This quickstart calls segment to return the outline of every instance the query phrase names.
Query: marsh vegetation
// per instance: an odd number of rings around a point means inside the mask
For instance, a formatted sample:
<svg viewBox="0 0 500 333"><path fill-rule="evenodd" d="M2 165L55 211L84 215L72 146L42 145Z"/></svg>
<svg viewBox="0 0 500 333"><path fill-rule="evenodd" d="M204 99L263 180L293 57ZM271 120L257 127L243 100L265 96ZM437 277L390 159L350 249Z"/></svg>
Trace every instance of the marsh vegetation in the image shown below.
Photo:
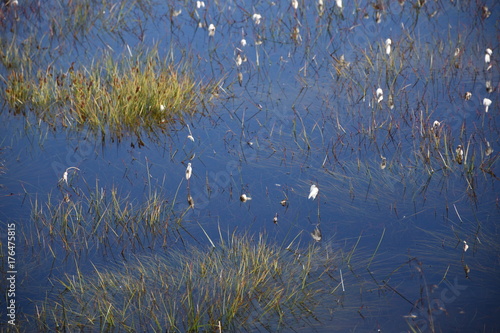
<svg viewBox="0 0 500 333"><path fill-rule="evenodd" d="M216 2L139 0L131 1L13 2L0 5L0 84L2 135L0 142L0 225L17 224L19 268L19 331L212 331L371 330L420 332L498 330L498 226L499 134L498 6L493 3L425 1L343 1ZM2 277L7 274L5 250L1 247Z"/></svg>

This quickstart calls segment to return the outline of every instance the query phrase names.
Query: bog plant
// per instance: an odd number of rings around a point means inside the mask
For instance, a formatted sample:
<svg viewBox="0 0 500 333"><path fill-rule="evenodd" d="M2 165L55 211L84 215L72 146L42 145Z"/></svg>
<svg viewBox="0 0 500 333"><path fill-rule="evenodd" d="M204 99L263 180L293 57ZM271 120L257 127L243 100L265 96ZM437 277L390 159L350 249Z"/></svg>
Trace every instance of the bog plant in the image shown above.
<svg viewBox="0 0 500 333"><path fill-rule="evenodd" d="M79 68L74 64L64 71L51 66L32 74L20 68L11 71L6 80L5 97L11 109L17 112L33 111L37 117L55 127L59 125L76 129L86 127L103 137L108 134L118 139L130 133L140 136L141 132L156 133L168 124L182 119L186 115L191 115L198 111L201 104L211 99L215 84L205 84L195 79L187 64L177 65L160 60L158 52L154 49L135 58L123 57L117 60L108 54L102 61L96 61L88 68L83 66Z"/></svg>
<svg viewBox="0 0 500 333"><path fill-rule="evenodd" d="M93 272L84 274L77 269L76 275L66 275L59 280L60 293L38 306L37 326L40 331L47 331L56 327L61 330L194 332L201 331L220 331L262 328L274 331L313 319L318 320L316 311L324 297L331 297L332 290L338 289L339 282L330 276L336 269L337 256L326 254L323 248L314 244L302 249L283 248L269 243L263 235L256 238L246 235L240 236L233 234L226 240L221 239L213 248L193 247L180 251L171 249L166 255L140 257L113 268L94 268Z"/></svg>

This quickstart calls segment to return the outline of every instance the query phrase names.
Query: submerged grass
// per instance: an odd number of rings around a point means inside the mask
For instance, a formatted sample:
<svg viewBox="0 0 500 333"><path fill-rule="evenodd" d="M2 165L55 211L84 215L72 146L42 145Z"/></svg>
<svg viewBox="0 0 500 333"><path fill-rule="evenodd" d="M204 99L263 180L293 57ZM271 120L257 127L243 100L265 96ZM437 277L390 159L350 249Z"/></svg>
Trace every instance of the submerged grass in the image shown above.
<svg viewBox="0 0 500 333"><path fill-rule="evenodd" d="M63 190L62 197L58 199L50 195L45 203L41 204L38 198L33 201L31 217L35 225L38 242L48 247L51 254L55 257L60 246L68 253L75 253L80 254L97 250L105 252L113 249L123 253L128 250L132 250L165 245L168 232L178 227L180 223L174 211L174 204L170 202L159 191L151 191L143 203L139 203L133 200L129 196L120 194L117 188L113 187L109 191L100 186L96 180L95 188L91 189L86 193L79 189L73 193Z"/></svg>
<svg viewBox="0 0 500 333"><path fill-rule="evenodd" d="M186 251L170 252L168 256L138 257L119 268L94 268L93 274L85 275L78 271L76 275L67 275L60 280L63 290L55 297L38 306L37 323L39 331L47 331L56 328L65 330L153 331L186 332L262 328L275 331L301 323L318 320L316 311L323 297L329 295L333 285L339 284L327 273L336 269L336 257L325 255L324 249L314 243L305 249L292 251L267 242L264 236L259 236L257 240L247 235L239 236L233 234L228 241L221 240L213 247L206 249L191 247Z"/></svg>
<svg viewBox="0 0 500 333"><path fill-rule="evenodd" d="M120 138L129 133L139 136L142 132L155 133L163 129L165 124L181 120L186 115L192 115L200 109L200 105L211 99L215 84L205 84L195 79L187 64L177 65L161 60L155 47L151 51L139 55L134 58L125 56L116 61L111 55L105 56L103 60L97 60L89 67L75 68L74 64L66 70L59 70L52 66L33 74L23 68L12 70L6 79L5 98L11 108L15 113L32 111L41 119L55 127L59 125L76 129L86 127L103 137L109 132L112 138Z"/></svg>

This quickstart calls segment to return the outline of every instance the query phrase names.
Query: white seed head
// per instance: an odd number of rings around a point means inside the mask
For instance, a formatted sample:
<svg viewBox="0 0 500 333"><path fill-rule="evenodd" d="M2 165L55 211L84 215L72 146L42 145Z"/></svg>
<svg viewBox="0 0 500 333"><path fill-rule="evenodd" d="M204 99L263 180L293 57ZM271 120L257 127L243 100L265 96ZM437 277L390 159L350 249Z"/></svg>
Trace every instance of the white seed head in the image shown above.
<svg viewBox="0 0 500 333"><path fill-rule="evenodd" d="M469 247L466 241L464 239L463 244L464 244L463 247L463 251L466 252L467 251Z"/></svg>
<svg viewBox="0 0 500 333"><path fill-rule="evenodd" d="M244 47L248 44L247 43L246 39L242 38L240 43L242 47Z"/></svg>
<svg viewBox="0 0 500 333"><path fill-rule="evenodd" d="M389 37L385 42L386 52L387 55L390 55L391 51L391 47L392 41Z"/></svg>
<svg viewBox="0 0 500 333"><path fill-rule="evenodd" d="M197 0L196 5L198 9L206 7L205 6L205 5L204 1L198 1Z"/></svg>
<svg viewBox="0 0 500 333"><path fill-rule="evenodd" d="M161 112L165 111L165 107L162 103L160 106L160 111L163 111Z"/></svg>
<svg viewBox="0 0 500 333"><path fill-rule="evenodd" d="M382 170L386 168L387 164L386 158L382 156L381 155L381 160L380 167Z"/></svg>
<svg viewBox="0 0 500 333"><path fill-rule="evenodd" d="M486 64L489 64L491 60L492 51L489 47L488 49L487 47L485 55L484 60Z"/></svg>
<svg viewBox="0 0 500 333"><path fill-rule="evenodd" d="M291 3L292 7L296 10L298 7L298 0L292 0Z"/></svg>
<svg viewBox="0 0 500 333"><path fill-rule="evenodd" d="M336 6L341 9L343 7L342 2L342 0L336 0Z"/></svg>
<svg viewBox="0 0 500 333"><path fill-rule="evenodd" d="M309 199L313 198L312 199L314 200L318 194L319 193L319 189L314 183L312 186L311 184L310 191L308 198Z"/></svg>
<svg viewBox="0 0 500 333"><path fill-rule="evenodd" d="M485 107L485 111L487 114L490 104L491 106L492 102L490 99L486 98L483 99L483 104Z"/></svg>
<svg viewBox="0 0 500 333"><path fill-rule="evenodd" d="M188 163L185 174L186 180L189 180L191 178L192 172L192 168L191 163Z"/></svg>
<svg viewBox="0 0 500 333"><path fill-rule="evenodd" d="M208 30L208 35L211 37L215 35L216 26L215 28L214 24L210 24Z"/></svg>
<svg viewBox="0 0 500 333"><path fill-rule="evenodd" d="M377 101L379 104L383 99L383 90L380 88L379 87L376 91Z"/></svg>
<svg viewBox="0 0 500 333"><path fill-rule="evenodd" d="M255 12L252 16L252 18L255 24L258 25L261 23L262 16L260 14L256 13Z"/></svg>
<svg viewBox="0 0 500 333"><path fill-rule="evenodd" d="M191 134L186 137L193 142L196 140L194 138Z"/></svg>
<svg viewBox="0 0 500 333"><path fill-rule="evenodd" d="M243 60L240 54L239 53L236 57L236 64L238 67L241 66L241 65L243 61Z"/></svg>
<svg viewBox="0 0 500 333"><path fill-rule="evenodd" d="M318 242L321 241L322 237L322 235L320 230L317 226L314 231L311 234L312 238L316 241Z"/></svg>
<svg viewBox="0 0 500 333"><path fill-rule="evenodd" d="M240 197L240 201L245 202L249 200L251 200L253 199L245 194L242 194Z"/></svg>
<svg viewBox="0 0 500 333"><path fill-rule="evenodd" d="M490 143L487 140L486 142L486 150L485 152L486 156L490 156L493 152L494 151L491 147Z"/></svg>

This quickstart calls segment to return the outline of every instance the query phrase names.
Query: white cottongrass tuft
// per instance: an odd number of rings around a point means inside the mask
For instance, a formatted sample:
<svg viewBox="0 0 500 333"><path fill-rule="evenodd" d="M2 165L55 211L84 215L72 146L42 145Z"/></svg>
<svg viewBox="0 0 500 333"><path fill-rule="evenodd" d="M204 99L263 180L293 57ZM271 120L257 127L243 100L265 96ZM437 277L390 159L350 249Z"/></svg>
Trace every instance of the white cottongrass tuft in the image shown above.
<svg viewBox="0 0 500 333"><path fill-rule="evenodd" d="M483 104L485 107L485 112L487 113L489 111L489 107L492 103L492 101L490 99L486 98L483 99Z"/></svg>
<svg viewBox="0 0 500 333"><path fill-rule="evenodd" d="M240 201L243 202L245 202L249 200L251 200L253 199L245 194L242 194L240 197Z"/></svg>
<svg viewBox="0 0 500 333"><path fill-rule="evenodd" d="M463 244L464 244L463 247L463 251L466 252L467 251L469 247L466 241L464 239Z"/></svg>
<svg viewBox="0 0 500 333"><path fill-rule="evenodd" d="M80 171L80 169L76 167L68 167L63 174L61 181L64 181L67 185L68 183L68 171L72 169L74 169Z"/></svg>
<svg viewBox="0 0 500 333"><path fill-rule="evenodd" d="M376 91L377 102L380 103L383 99L383 90L380 88L379 87Z"/></svg>
<svg viewBox="0 0 500 333"><path fill-rule="evenodd" d="M243 60L240 54L239 53L236 57L236 61L235 59L236 64L238 67L241 66L241 65L243 61Z"/></svg>
<svg viewBox="0 0 500 333"><path fill-rule="evenodd" d="M292 0L291 3L292 7L296 10L298 7L298 0Z"/></svg>
<svg viewBox="0 0 500 333"><path fill-rule="evenodd" d="M322 237L321 231L320 231L319 227L316 226L316 227L312 233L311 234L312 238L316 241L318 242L321 241Z"/></svg>
<svg viewBox="0 0 500 333"><path fill-rule="evenodd" d="M191 163L188 163L185 174L186 180L189 180L191 178L192 172L192 167Z"/></svg>
<svg viewBox="0 0 500 333"><path fill-rule="evenodd" d="M389 37L385 42L386 54L389 55L391 54L391 47L392 41Z"/></svg>
<svg viewBox="0 0 500 333"><path fill-rule="evenodd" d="M242 38L244 39L241 39L240 43L242 47L244 47L248 44L247 43L246 39Z"/></svg>
<svg viewBox="0 0 500 333"><path fill-rule="evenodd" d="M215 34L216 26L215 28L214 24L210 24L208 28L208 33L209 37L213 37Z"/></svg>
<svg viewBox="0 0 500 333"><path fill-rule="evenodd" d="M342 2L342 0L336 0L336 5L338 8L342 8L343 7Z"/></svg>
<svg viewBox="0 0 500 333"><path fill-rule="evenodd" d="M488 64L489 64L491 60L492 50L489 48L486 49L485 57L484 60L485 58L485 63Z"/></svg>
<svg viewBox="0 0 500 333"><path fill-rule="evenodd" d="M319 189L314 183L312 186L311 184L310 191L308 198L309 199L313 198L312 199L314 200L318 194L319 193Z"/></svg>
<svg viewBox="0 0 500 333"><path fill-rule="evenodd" d="M486 156L490 156L494 151L491 147L490 143L487 140L486 143L486 147L485 154Z"/></svg>
<svg viewBox="0 0 500 333"><path fill-rule="evenodd" d="M261 22L262 16L260 14L256 13L255 13L252 15L252 19L256 25L259 25Z"/></svg>
<svg viewBox="0 0 500 333"><path fill-rule="evenodd" d="M197 1L196 4L196 6L198 9L206 7L205 6L205 5L204 1Z"/></svg>

